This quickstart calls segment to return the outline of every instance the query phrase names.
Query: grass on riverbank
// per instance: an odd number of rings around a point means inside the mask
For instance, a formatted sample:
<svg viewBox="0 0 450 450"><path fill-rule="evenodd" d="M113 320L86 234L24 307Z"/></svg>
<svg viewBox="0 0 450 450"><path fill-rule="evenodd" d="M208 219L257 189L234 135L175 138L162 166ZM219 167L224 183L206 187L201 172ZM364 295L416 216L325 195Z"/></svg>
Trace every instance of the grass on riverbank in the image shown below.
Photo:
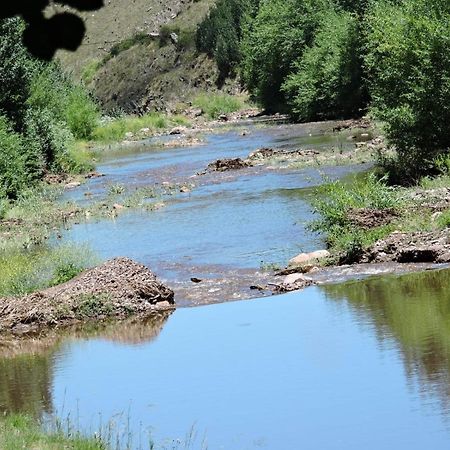
<svg viewBox="0 0 450 450"><path fill-rule="evenodd" d="M334 258L332 262L350 263L356 261L365 250L377 241L386 237L394 231L410 233L421 231L437 231L450 227L450 196L447 191L450 187L450 173L445 173L433 178L424 178L419 186L407 188L388 186L385 178L381 178L373 171L351 182L339 181L328 182L317 189L318 197L313 203L314 212L320 217L310 224L310 229L324 234L328 246Z"/></svg>
<svg viewBox="0 0 450 450"><path fill-rule="evenodd" d="M401 207L401 203L394 190L386 185L383 179L378 179L375 174L371 173L349 184L339 180L327 183L318 188L318 199L313 203L314 211L321 216L310 225L311 230L325 233L327 243L334 254L344 254L346 259L352 259L364 249L377 240L387 235L392 229L387 225L366 230L355 225L351 218L350 211L364 209L384 210L388 209L397 211Z"/></svg>
<svg viewBox="0 0 450 450"><path fill-rule="evenodd" d="M160 113L151 113L141 116L126 116L111 120L100 125L95 129L92 136L92 140L96 142L103 143L119 142L125 139L127 133L132 133L133 135L137 133L142 133L147 136L159 132L165 131L177 126L189 126L190 122L187 118L181 115L167 115Z"/></svg>
<svg viewBox="0 0 450 450"><path fill-rule="evenodd" d="M200 108L209 119L215 119L224 114L228 114L251 107L243 96L234 96L227 94L205 94L207 93L196 96L192 103L194 107Z"/></svg>
<svg viewBox="0 0 450 450"><path fill-rule="evenodd" d="M62 245L63 246L51 247L46 246L27 250L13 249L0 255L0 297L18 296L63 283L75 277L85 269L94 265L96 259L88 248L82 246Z"/></svg>
<svg viewBox="0 0 450 450"><path fill-rule="evenodd" d="M42 432L38 425L30 418L22 415L7 416L0 420L0 448L3 450L16 450L20 449L35 450L58 450L62 449L73 450L106 450L107 446L102 441L95 438L87 438L75 433L69 437L60 431L54 432L49 434Z"/></svg>
<svg viewBox="0 0 450 450"><path fill-rule="evenodd" d="M132 449L145 450L208 450L206 438L201 439L193 425L182 438L169 439L156 443L153 439L150 431L138 436L133 435L129 429L128 417L123 418L126 423L121 423L121 418L119 414L119 423L115 420L109 422L105 425L101 425L99 430L91 437L84 436L74 428L69 417L63 422L55 419L55 423L50 427L50 431L43 431L38 422L28 415L18 414L12 414L0 418L0 450L16 450L20 449L29 450L128 450Z"/></svg>

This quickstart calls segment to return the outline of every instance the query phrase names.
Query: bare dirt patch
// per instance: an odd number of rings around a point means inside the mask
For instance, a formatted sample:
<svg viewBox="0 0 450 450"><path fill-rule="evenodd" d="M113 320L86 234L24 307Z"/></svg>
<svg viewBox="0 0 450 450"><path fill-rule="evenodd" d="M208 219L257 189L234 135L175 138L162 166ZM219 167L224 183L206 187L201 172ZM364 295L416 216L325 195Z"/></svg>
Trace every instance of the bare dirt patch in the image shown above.
<svg viewBox="0 0 450 450"><path fill-rule="evenodd" d="M240 158L235 158L233 159L221 159L217 160L212 163L208 164L206 172L223 172L233 170L237 170L253 166L250 163Z"/></svg>
<svg viewBox="0 0 450 450"><path fill-rule="evenodd" d="M0 299L0 332L11 332L19 335L37 331L42 327L55 327L79 321L96 320L101 320L114 317L119 319L140 314L146 314L156 311L174 309L174 295L173 291L158 281L153 273L146 267L127 258L116 258L90 270L86 271L69 282L44 290L20 297L12 297Z"/></svg>
<svg viewBox="0 0 450 450"><path fill-rule="evenodd" d="M386 238L378 241L372 246L364 252L360 262L373 262L378 263L387 262L412 263L446 263L450 262L450 235L448 229L440 231L406 233L394 232Z"/></svg>
<svg viewBox="0 0 450 450"><path fill-rule="evenodd" d="M359 228L368 229L389 224L392 220L398 217L398 212L391 208L382 209L360 208L353 208L347 211L347 216L351 223Z"/></svg>

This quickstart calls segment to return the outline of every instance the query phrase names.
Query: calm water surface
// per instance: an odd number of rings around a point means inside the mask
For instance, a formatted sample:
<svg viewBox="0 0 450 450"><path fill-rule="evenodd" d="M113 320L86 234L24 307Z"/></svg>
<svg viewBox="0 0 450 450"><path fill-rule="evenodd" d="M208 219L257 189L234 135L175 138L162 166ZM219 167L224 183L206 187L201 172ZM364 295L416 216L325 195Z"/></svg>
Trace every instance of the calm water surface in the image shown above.
<svg viewBox="0 0 450 450"><path fill-rule="evenodd" d="M83 430L91 430L110 419L128 425L135 436L146 437L150 426L155 442L165 442L166 438L183 438L193 425L199 434L198 441L192 448L200 448L201 437L206 436L209 449L391 449L448 449L450 434L449 410L450 378L450 328L449 271L442 271L395 277L386 277L344 284L310 288L304 291L277 297L178 310L169 317L148 323L113 327L93 336L70 338L32 357L9 357L1 360L0 406L7 410L15 409L59 414L63 418L69 414Z"/></svg>

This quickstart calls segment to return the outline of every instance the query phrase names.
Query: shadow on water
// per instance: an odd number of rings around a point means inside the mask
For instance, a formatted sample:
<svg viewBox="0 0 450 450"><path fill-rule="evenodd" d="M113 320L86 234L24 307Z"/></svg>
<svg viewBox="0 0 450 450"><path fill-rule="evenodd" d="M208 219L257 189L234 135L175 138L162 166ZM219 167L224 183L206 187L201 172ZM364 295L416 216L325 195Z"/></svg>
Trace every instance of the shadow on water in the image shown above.
<svg viewBox="0 0 450 450"><path fill-rule="evenodd" d="M66 347L72 342L81 342L98 338L121 345L133 346L151 342L158 336L172 312L162 312L146 318L134 319L119 323L86 324L70 327L65 330L49 331L35 337L11 340L2 340L0 348L0 412L7 413L25 413L39 418L44 414L54 414L52 395L54 369L64 352Z"/></svg>
<svg viewBox="0 0 450 450"><path fill-rule="evenodd" d="M381 345L394 338L401 350L407 376L424 395L435 394L440 397L445 415L450 411L450 273L447 268L444 270L411 274L403 276L387 276L370 279L363 282L351 282L333 285L325 285L320 288L329 299L348 305L360 323L370 323Z"/></svg>

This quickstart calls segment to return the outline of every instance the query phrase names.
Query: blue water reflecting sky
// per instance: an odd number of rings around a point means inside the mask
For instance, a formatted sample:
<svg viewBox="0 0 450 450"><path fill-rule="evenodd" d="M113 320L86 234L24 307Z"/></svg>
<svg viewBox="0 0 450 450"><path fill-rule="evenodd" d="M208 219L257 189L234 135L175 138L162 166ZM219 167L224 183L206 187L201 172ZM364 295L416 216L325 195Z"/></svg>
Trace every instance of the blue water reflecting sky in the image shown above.
<svg viewBox="0 0 450 450"><path fill-rule="evenodd" d="M381 347L371 324L360 321L344 304L329 301L317 287L305 291L274 298L179 310L173 314L157 339L151 343L129 346L100 339L68 343L57 355L53 388L54 406L60 411L78 416L81 424L87 429L95 427L101 413L103 421L119 412L129 413L133 430L138 432L144 427L152 426L155 439L183 437L194 423L199 432L206 433L209 449L247 449L254 448L277 449L448 449L449 434L439 408L439 399L431 397L425 401L407 382L401 356L394 341L387 340Z"/></svg>

